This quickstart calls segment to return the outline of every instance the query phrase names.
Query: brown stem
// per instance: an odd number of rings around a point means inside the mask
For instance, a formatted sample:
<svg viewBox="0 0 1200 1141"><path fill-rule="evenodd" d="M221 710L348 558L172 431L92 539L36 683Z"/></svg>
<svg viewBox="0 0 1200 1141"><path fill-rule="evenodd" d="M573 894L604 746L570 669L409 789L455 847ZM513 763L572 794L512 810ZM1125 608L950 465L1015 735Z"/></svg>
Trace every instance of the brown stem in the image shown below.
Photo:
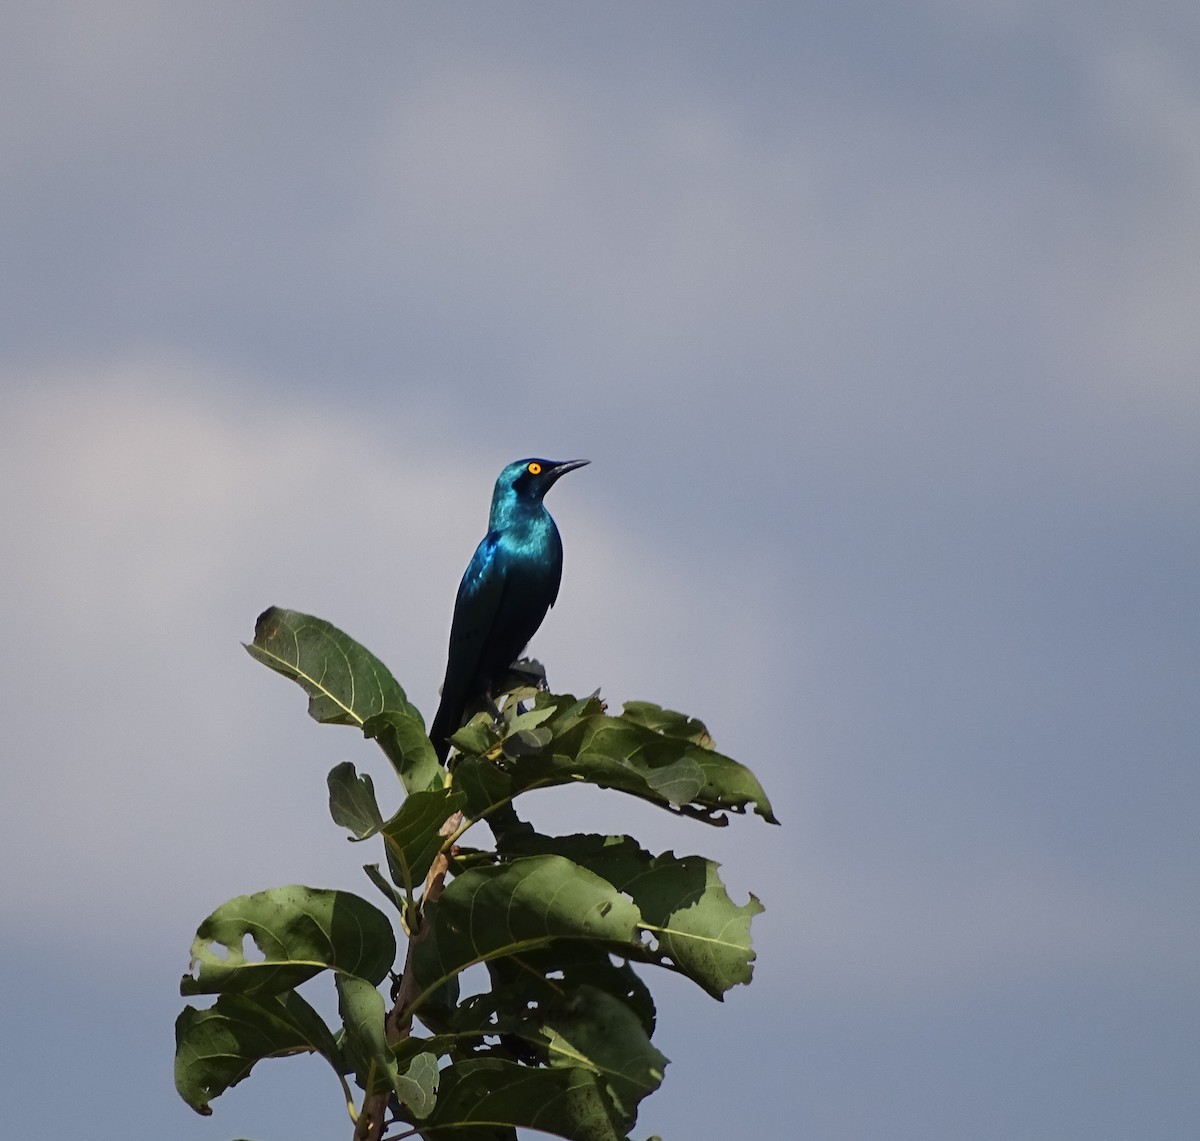
<svg viewBox="0 0 1200 1141"><path fill-rule="evenodd" d="M414 947L427 938L430 928L424 917L426 905L436 901L442 892L449 867L449 853L440 851L432 863L423 886L416 925L410 933L403 972L394 997L394 1005L385 1018L385 1031L388 1044L394 1046L406 1039L411 1032L412 1015L408 1008L420 990L413 969ZM354 1132L354 1141L380 1141L386 1126L386 1118L391 1090L366 1095ZM450 817L442 826L439 834L444 837L452 835L461 824L463 814L459 812Z"/></svg>

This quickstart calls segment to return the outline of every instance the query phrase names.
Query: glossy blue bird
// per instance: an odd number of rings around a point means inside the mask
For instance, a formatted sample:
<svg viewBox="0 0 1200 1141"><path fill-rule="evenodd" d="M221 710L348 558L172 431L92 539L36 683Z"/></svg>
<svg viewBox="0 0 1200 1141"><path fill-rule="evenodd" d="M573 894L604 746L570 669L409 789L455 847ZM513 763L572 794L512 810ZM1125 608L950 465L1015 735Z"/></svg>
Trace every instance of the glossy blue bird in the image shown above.
<svg viewBox="0 0 1200 1141"><path fill-rule="evenodd" d="M587 464L589 460L556 461L530 458L510 463L499 475L492 498L488 533L478 546L461 580L453 612L447 666L440 704L429 731L440 761L444 761L450 748L447 738L460 727L469 708L480 699L492 700L507 671L535 633L557 597L561 580L563 551L558 529L543 503L543 496L563 474Z"/></svg>

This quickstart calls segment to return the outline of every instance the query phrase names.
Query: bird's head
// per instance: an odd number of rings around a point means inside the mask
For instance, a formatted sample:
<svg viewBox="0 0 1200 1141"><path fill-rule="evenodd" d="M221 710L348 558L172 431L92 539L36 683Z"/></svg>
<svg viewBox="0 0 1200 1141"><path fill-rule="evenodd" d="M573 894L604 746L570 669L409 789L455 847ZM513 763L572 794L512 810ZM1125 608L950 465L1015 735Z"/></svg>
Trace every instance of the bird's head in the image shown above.
<svg viewBox="0 0 1200 1141"><path fill-rule="evenodd" d="M528 458L511 463L504 468L496 483L493 499L493 511L502 503L518 502L538 504L549 489L561 476L590 462L586 460L557 461L535 458Z"/></svg>

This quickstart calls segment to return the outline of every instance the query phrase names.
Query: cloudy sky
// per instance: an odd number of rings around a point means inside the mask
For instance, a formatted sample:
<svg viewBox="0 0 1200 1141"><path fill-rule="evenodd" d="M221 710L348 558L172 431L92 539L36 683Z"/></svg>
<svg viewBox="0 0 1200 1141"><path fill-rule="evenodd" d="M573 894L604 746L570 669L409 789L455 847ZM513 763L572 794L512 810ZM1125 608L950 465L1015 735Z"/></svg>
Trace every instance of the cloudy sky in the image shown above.
<svg viewBox="0 0 1200 1141"><path fill-rule="evenodd" d="M269 1062L199 1119L171 1089L172 1026L194 926L226 897L293 881L372 892L325 807L325 771L347 757L389 779L355 734L310 723L300 693L239 649L268 603L319 613L375 649L428 714L436 701L454 588L483 527L494 475L517 456L590 457L550 497L567 549L562 597L533 646L557 689L656 700L705 718L720 746L758 772L784 825L740 819L718 832L604 795L539 794L528 812L543 829L635 830L650 846L719 857L736 899L761 896L756 980L719 1005L672 978L653 979L669 1073L634 1135L822 1141L1165 1141L1192 1135L1200 1108L1200 774L1200 530L1200 17L1193 2L637 3L10 3L0 39L0 503L6 706L0 776L1 1098L7 1131L150 1141L319 1141L350 1134L334 1081L316 1061Z"/></svg>

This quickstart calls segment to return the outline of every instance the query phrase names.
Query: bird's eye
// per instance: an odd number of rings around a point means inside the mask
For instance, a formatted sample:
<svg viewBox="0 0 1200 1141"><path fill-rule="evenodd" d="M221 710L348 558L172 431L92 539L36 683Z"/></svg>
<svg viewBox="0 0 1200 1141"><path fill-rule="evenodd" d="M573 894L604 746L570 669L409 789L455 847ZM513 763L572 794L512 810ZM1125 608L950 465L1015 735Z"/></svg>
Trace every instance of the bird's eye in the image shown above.
<svg viewBox="0 0 1200 1141"><path fill-rule="evenodd" d="M528 465L527 470L531 475L539 475L542 469L540 464L536 462L533 462Z"/></svg>

